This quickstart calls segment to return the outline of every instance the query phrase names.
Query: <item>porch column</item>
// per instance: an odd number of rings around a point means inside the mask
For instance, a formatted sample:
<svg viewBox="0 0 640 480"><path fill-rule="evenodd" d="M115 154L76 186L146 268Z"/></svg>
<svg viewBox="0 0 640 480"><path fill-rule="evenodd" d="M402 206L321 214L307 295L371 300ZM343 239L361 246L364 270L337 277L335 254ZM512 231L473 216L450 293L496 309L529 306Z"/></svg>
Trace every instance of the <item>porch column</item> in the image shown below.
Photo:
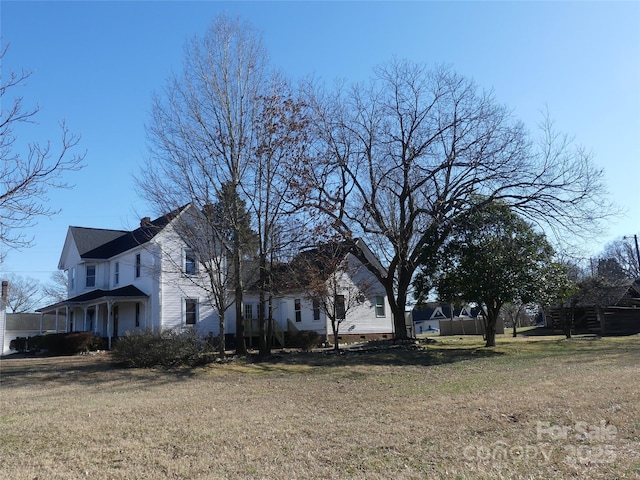
<svg viewBox="0 0 640 480"><path fill-rule="evenodd" d="M41 312L40 315L40 320L39 335L42 335L43 331L43 324L44 312Z"/></svg>
<svg viewBox="0 0 640 480"><path fill-rule="evenodd" d="M111 350L112 338L111 318L112 314L112 302L108 301L110 302L107 302L107 328L108 346L108 350Z"/></svg>
<svg viewBox="0 0 640 480"><path fill-rule="evenodd" d="M149 322L151 314L150 309L150 301L148 298L143 302L144 308L144 325L145 329L149 329Z"/></svg>
<svg viewBox="0 0 640 480"><path fill-rule="evenodd" d="M66 314L65 321L65 333L69 332L69 328L70 316L69 307L67 304L65 307L65 316Z"/></svg>
<svg viewBox="0 0 640 480"><path fill-rule="evenodd" d="M59 319L59 308L56 307L55 314L55 333L58 333Z"/></svg>

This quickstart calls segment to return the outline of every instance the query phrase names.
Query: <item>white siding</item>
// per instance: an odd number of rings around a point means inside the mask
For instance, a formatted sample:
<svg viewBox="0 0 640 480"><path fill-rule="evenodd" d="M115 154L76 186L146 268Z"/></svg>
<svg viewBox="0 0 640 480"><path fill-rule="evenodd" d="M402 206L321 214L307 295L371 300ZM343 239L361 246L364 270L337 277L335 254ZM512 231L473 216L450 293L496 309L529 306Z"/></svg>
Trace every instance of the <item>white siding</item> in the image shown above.
<svg viewBox="0 0 640 480"><path fill-rule="evenodd" d="M196 328L199 332L205 335L210 332L215 335L218 333L218 321L208 299L206 290L199 285L206 285L207 279L201 270L198 278L188 278L183 274L184 260L184 245L171 227L168 227L154 239L154 248L145 252L144 259L148 259L149 265L149 278L153 278L157 285L157 294L153 298L158 298L157 305L161 329L185 327L185 299L196 299L198 303L198 312Z"/></svg>

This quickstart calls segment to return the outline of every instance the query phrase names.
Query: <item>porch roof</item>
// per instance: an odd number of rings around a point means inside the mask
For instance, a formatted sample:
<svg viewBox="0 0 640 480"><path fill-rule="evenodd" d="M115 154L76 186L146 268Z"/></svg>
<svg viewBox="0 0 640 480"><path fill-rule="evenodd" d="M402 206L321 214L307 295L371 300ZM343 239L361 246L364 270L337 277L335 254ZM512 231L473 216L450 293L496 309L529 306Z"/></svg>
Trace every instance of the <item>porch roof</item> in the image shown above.
<svg viewBox="0 0 640 480"><path fill-rule="evenodd" d="M73 305L79 305L92 303L96 303L96 301L103 301L142 298L147 298L149 296L133 285L129 285L113 290L107 290L97 289L68 299L39 309L35 311L41 313L54 310L61 307Z"/></svg>

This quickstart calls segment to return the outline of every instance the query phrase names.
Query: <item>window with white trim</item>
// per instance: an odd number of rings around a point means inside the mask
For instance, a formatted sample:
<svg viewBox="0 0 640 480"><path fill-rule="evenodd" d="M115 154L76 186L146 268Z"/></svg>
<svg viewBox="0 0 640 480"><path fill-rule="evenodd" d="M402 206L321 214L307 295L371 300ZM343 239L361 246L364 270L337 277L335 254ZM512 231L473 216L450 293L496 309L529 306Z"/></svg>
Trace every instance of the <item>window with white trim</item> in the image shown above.
<svg viewBox="0 0 640 480"><path fill-rule="evenodd" d="M376 296L376 317L385 317L385 309L384 296Z"/></svg>
<svg viewBox="0 0 640 480"><path fill-rule="evenodd" d="M344 320L346 317L346 310L345 295L335 295L335 302L334 307L336 320Z"/></svg>
<svg viewBox="0 0 640 480"><path fill-rule="evenodd" d="M86 280L85 284L87 288L94 287L95 287L96 283L96 266L94 265L86 265L86 275L85 280Z"/></svg>
<svg viewBox="0 0 640 480"><path fill-rule="evenodd" d="M141 275L141 255L139 252L135 257L135 278L139 278Z"/></svg>
<svg viewBox="0 0 640 480"><path fill-rule="evenodd" d="M198 305L198 301L195 299L185 299L185 325L194 325L197 323Z"/></svg>
<svg viewBox="0 0 640 480"><path fill-rule="evenodd" d="M244 305L245 311L245 319L251 320L252 318L253 320L253 305L251 304L246 304Z"/></svg>
<svg viewBox="0 0 640 480"><path fill-rule="evenodd" d="M186 275L197 275L197 263L195 253L191 250L185 250L185 259L184 270Z"/></svg>
<svg viewBox="0 0 640 480"><path fill-rule="evenodd" d="M294 303L295 315L295 322L299 323L302 321L301 314L301 300L299 299L295 299Z"/></svg>
<svg viewBox="0 0 640 480"><path fill-rule="evenodd" d="M118 285L120 280L120 273L119 262L115 262L114 269L114 285Z"/></svg>

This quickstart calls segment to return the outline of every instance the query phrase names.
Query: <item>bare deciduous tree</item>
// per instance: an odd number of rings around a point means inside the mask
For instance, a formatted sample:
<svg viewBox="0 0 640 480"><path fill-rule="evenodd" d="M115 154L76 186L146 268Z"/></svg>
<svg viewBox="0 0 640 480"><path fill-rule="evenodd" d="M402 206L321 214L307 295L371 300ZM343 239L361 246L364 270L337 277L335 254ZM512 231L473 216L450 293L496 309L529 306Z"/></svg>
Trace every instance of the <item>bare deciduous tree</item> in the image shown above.
<svg viewBox="0 0 640 480"><path fill-rule="evenodd" d="M43 298L42 287L39 281L33 278L27 277L23 277L16 275L9 275L6 279L9 283L6 305L14 313L20 313L33 312L40 304Z"/></svg>
<svg viewBox="0 0 640 480"><path fill-rule="evenodd" d="M404 61L394 61L375 70L370 83L355 85L350 89L340 86L330 93L311 86L308 103L314 114L317 152L313 161L298 165L301 179L297 189L303 205L323 214L327 226L345 238L362 237L386 267L385 272L368 265L384 286L393 311L396 339L408 338L405 320L407 298L420 255L426 246L437 249L455 226L456 219L470 208L472 198L481 195L487 203L501 200L525 218L560 234L567 231L572 235L584 234L598 219L608 214L601 172L595 168L589 155L572 145L570 139L557 133L548 119L543 122L541 140L534 141L521 122L515 120L507 108L497 102L491 92L482 91L471 81L446 68L428 69L424 66Z"/></svg>
<svg viewBox="0 0 640 480"><path fill-rule="evenodd" d="M282 260L286 250L304 234L300 224L295 206L291 201L288 188L291 176L296 174L290 169L305 153L308 122L306 118L304 105L295 96L287 82L279 75L274 75L271 80L268 89L258 102L259 112L255 126L257 142L255 150L244 178L241 187L250 207L255 232L258 238L258 280L259 304L269 306L258 310L260 354L264 356L270 353L273 322L271 305L273 296L272 276L274 263Z"/></svg>
<svg viewBox="0 0 640 480"><path fill-rule="evenodd" d="M624 238L613 241L606 245L604 251L601 256L601 259L611 259L615 260L622 270L627 278L640 278L640 260L636 247L637 238L634 237L630 238Z"/></svg>
<svg viewBox="0 0 640 480"><path fill-rule="evenodd" d="M265 82L266 55L259 36L250 25L222 16L215 20L202 38L194 38L186 45L183 72L170 78L164 91L153 99L151 122L148 131L151 144L151 154L139 178L144 197L164 213L191 201L200 210L213 203L215 198L220 196L223 185L229 185L233 191L230 224L235 233L230 247L231 271L241 272L245 250L239 231L242 221L240 185L255 149L256 141L255 128L258 112L257 103L262 95ZM243 317L243 275L235 275L236 349L239 354L246 354Z"/></svg>
<svg viewBox="0 0 640 480"><path fill-rule="evenodd" d="M62 271L58 270L51 274L49 282L44 284L42 288L43 294L47 298L49 303L57 303L67 299L68 291L68 280L66 274Z"/></svg>
<svg viewBox="0 0 640 480"><path fill-rule="evenodd" d="M219 335L218 350L220 357L224 358L226 354L225 331L225 315L227 311L234 303L234 298L231 294L233 277L230 273L228 267L228 249L224 246L229 240L227 236L227 229L221 221L220 215L215 213L221 210L215 205L209 205L203 212L194 207L185 209L184 213L175 223L174 228L187 247L186 255L184 263L175 256L167 256L174 259L174 266L180 274L205 292L207 301L217 315L219 323Z"/></svg>
<svg viewBox="0 0 640 480"><path fill-rule="evenodd" d="M368 276L363 275L365 268L357 258L351 255L355 247L355 242L340 242L334 241L321 244L316 247L298 255L292 264L293 274L301 279L301 285L318 310L324 312L331 324L335 351L339 350L339 338L340 328L348 319L350 313L359 306L363 304L370 295L372 287Z"/></svg>
<svg viewBox="0 0 640 480"><path fill-rule="evenodd" d="M50 217L58 211L49 204L47 195L51 189L71 187L64 177L69 172L81 169L84 154L71 155L71 150L79 144L79 137L70 133L64 121L60 122L61 130L61 138L59 146L55 147L48 141L43 143L33 142L26 142L26 152L20 152L14 130L17 126L34 123L40 107L26 108L22 97L14 94L15 90L24 85L32 73L24 70L18 73L11 71L0 83L0 101L2 105L0 113L0 176L2 180L0 188L0 243L6 248L22 248L31 246L33 239L27 236L26 230L36 222L37 217ZM5 57L8 46L4 46L0 52L0 61ZM2 249L0 253L0 263L6 252Z"/></svg>

